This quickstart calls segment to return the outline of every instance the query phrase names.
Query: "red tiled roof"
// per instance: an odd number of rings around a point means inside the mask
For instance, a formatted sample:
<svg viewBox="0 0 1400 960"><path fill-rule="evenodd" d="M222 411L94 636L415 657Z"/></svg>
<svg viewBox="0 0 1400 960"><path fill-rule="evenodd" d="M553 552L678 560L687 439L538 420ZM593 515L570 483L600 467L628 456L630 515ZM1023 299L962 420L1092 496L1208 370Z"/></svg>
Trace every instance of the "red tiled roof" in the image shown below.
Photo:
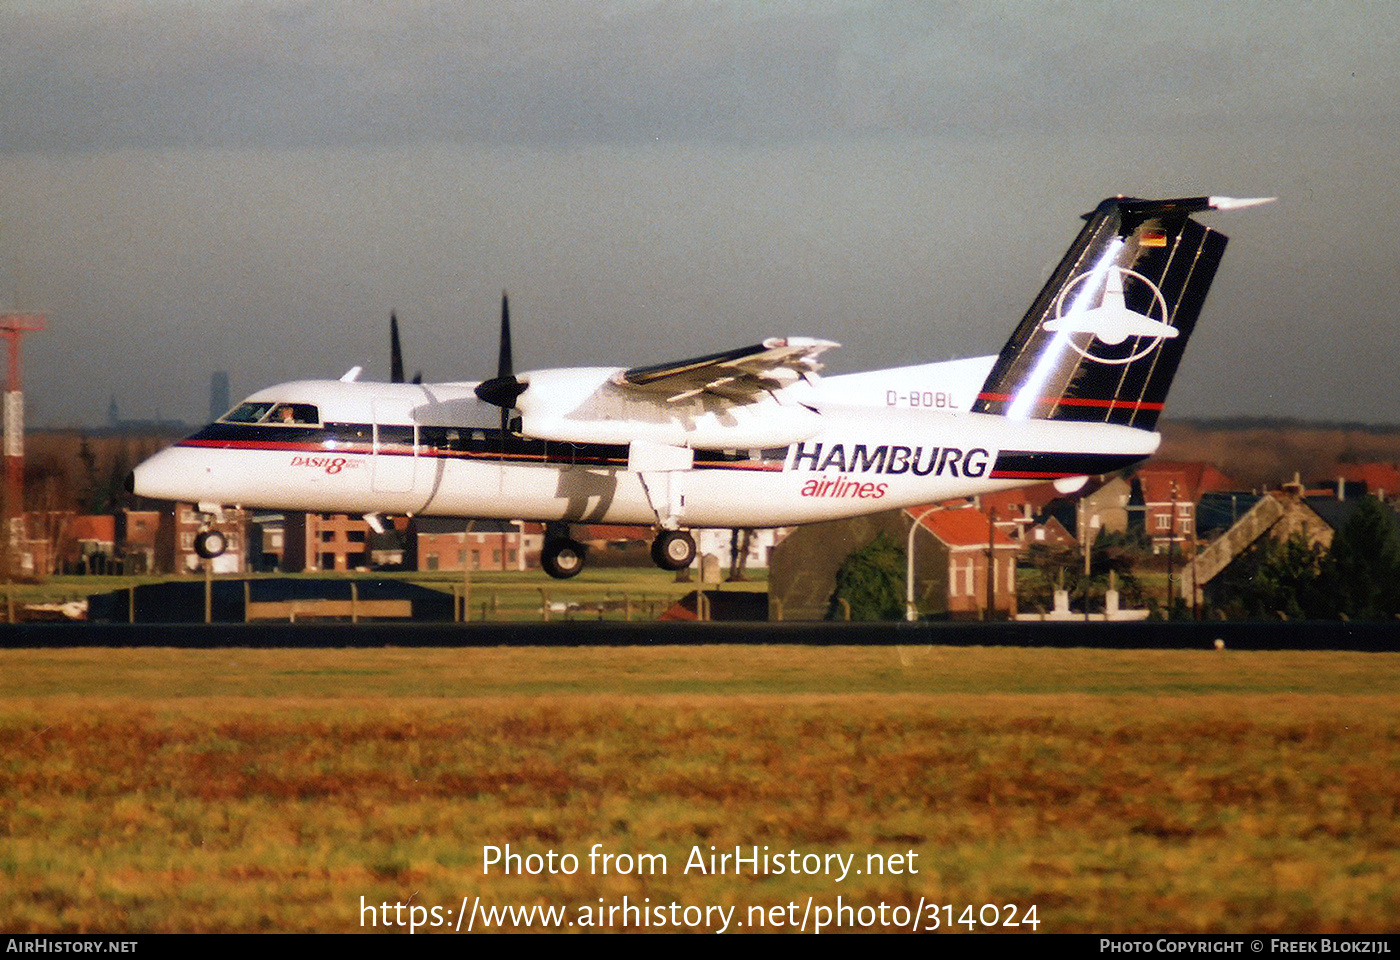
<svg viewBox="0 0 1400 960"><path fill-rule="evenodd" d="M1136 475L1141 485L1144 502L1165 502L1175 499L1182 502L1195 502L1206 492L1230 490L1235 486L1233 481L1210 463L1202 462L1154 461L1138 469ZM1175 497L1172 489L1173 482L1176 486Z"/></svg>
<svg viewBox="0 0 1400 960"><path fill-rule="evenodd" d="M1389 494L1400 493L1400 468L1393 464L1379 463L1367 463L1363 464L1346 464L1339 467L1338 473L1347 482L1364 484L1368 493L1376 493L1383 491Z"/></svg>
<svg viewBox="0 0 1400 960"><path fill-rule="evenodd" d="M957 509L941 509L913 508L905 512L919 518L919 522L945 543L951 546L987 545L992 526L988 517L978 510L965 508ZM1001 529L996 529L993 541L998 546L1017 547L1016 543Z"/></svg>
<svg viewBox="0 0 1400 960"><path fill-rule="evenodd" d="M994 509L999 520L1006 520L1024 514L1024 505L1030 504L1032 515L1039 513L1053 501L1061 496L1052 483L1043 483L980 495L979 501L982 511L986 513Z"/></svg>

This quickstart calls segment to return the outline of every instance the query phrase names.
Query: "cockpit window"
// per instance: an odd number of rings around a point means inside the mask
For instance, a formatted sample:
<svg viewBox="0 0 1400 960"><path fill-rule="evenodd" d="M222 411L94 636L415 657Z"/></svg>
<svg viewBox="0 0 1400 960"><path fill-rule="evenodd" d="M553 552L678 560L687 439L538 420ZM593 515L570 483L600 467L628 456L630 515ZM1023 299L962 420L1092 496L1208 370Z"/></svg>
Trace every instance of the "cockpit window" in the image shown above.
<svg viewBox="0 0 1400 960"><path fill-rule="evenodd" d="M302 426L319 424L319 411L315 405L293 403L245 402L226 414L220 421L229 423Z"/></svg>
<svg viewBox="0 0 1400 960"><path fill-rule="evenodd" d="M272 411L266 422L275 425L315 425L319 423L319 416L317 407L309 404L287 403L279 403Z"/></svg>
<svg viewBox="0 0 1400 960"><path fill-rule="evenodd" d="M262 420L275 404L268 402L244 402L221 418L223 422L238 423L256 423Z"/></svg>

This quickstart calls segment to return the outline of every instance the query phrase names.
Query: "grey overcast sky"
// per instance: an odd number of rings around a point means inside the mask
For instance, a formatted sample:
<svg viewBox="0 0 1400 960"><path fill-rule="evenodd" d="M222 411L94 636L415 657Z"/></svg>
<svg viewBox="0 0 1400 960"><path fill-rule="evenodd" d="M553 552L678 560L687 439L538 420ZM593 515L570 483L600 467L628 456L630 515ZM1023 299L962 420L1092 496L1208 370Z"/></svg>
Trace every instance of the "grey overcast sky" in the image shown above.
<svg viewBox="0 0 1400 960"><path fill-rule="evenodd" d="M30 425L101 424L114 396L124 417L204 420L212 371L228 370L237 395L286 379L337 377L355 363L387 379L389 310L403 322L408 365L436 381L491 375L500 290L510 290L518 367L656 363L793 333L838 339L831 373L997 352L1091 207L1105 195L1279 196L1273 206L1207 217L1233 239L1169 403L1168 416L1257 415L1399 423L1400 260L1392 246L1400 229L1400 3L1184 2L682 2L678 0L424 0L414 3L0 0L0 307L48 311L48 329L24 342Z"/></svg>

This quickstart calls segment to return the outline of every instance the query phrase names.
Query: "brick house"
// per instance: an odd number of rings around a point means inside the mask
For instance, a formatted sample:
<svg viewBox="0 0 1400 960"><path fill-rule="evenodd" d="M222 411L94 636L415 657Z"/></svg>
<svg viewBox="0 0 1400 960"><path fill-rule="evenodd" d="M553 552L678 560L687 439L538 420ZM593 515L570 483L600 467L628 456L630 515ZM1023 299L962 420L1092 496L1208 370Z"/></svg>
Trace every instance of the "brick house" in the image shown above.
<svg viewBox="0 0 1400 960"><path fill-rule="evenodd" d="M195 537L203 527L202 517L194 504L180 502L168 504L162 512L162 521L157 532L156 570L178 573L194 573L200 571L204 562L195 551ZM226 537L227 550L211 562L214 573L241 573L247 570L245 558L247 517L245 510L231 509L225 511L225 520L211 524Z"/></svg>
<svg viewBox="0 0 1400 960"><path fill-rule="evenodd" d="M1134 480L1134 500L1141 503L1145 533L1151 540L1153 553L1166 553L1170 544L1178 551L1194 552L1198 537L1197 506L1204 493L1233 490L1234 483L1210 463L1199 462L1151 461L1137 471Z"/></svg>
<svg viewBox="0 0 1400 960"><path fill-rule="evenodd" d="M772 549L769 570L770 619L819 620L829 616L838 571L848 556L870 544L882 533L904 550L912 543L914 555L914 589L916 606L921 616L968 618L984 615L987 595L989 540L994 561L991 567L995 609L999 617L1015 614L1015 560L1020 546L1004 531L994 528L987 516L960 500L956 506L926 506L798 527Z"/></svg>
<svg viewBox="0 0 1400 960"><path fill-rule="evenodd" d="M917 513L919 524L936 538L942 548L937 553L946 567L944 610L952 618L977 618L986 615L988 595L988 575L991 577L992 609L998 617L1014 618L1016 611L1016 559L1021 547L1002 530L995 527L987 515L976 509L933 509Z"/></svg>
<svg viewBox="0 0 1400 960"><path fill-rule="evenodd" d="M342 572L368 568L370 562L369 543L371 528L363 518L340 514L289 513L283 518L282 569L291 572L311 571Z"/></svg>
<svg viewBox="0 0 1400 960"><path fill-rule="evenodd" d="M451 518L419 518L416 522L418 569L424 571L499 570L522 570L538 566L543 540L543 528L541 524L496 520L475 520L468 532L466 520Z"/></svg>

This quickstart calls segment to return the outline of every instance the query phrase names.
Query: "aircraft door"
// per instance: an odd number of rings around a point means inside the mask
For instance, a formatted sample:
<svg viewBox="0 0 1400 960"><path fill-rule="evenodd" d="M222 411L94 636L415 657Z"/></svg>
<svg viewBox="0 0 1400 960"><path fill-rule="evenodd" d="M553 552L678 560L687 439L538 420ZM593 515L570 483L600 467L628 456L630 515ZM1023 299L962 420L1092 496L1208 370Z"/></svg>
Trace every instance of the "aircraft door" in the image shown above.
<svg viewBox="0 0 1400 960"><path fill-rule="evenodd" d="M419 450L418 428L416 424L385 423L384 420L405 419L401 411L387 410L382 402L374 402L373 474L373 490L384 493L404 493L412 491L415 483Z"/></svg>

